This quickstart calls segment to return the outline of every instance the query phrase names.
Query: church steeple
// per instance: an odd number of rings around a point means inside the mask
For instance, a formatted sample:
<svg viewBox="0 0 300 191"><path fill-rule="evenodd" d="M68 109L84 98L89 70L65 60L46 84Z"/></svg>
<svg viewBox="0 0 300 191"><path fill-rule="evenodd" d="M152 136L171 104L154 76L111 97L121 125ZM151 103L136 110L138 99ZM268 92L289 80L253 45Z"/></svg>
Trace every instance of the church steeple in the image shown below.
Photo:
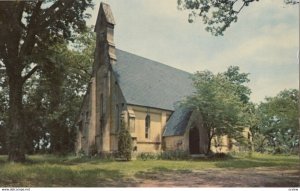
<svg viewBox="0 0 300 191"><path fill-rule="evenodd" d="M98 67L103 64L114 64L117 58L116 57L115 51L114 36L114 27L115 23L113 15L110 7L108 4L101 2L96 23L95 30L97 37L96 51L98 51L99 52L94 55L96 55L95 60L95 64L99 66Z"/></svg>

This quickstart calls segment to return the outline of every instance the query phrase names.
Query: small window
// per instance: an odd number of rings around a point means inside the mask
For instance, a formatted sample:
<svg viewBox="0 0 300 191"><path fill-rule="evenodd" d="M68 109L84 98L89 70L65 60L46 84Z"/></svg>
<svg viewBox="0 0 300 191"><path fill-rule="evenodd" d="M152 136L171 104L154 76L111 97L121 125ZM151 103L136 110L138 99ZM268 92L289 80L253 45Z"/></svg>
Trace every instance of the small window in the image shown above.
<svg viewBox="0 0 300 191"><path fill-rule="evenodd" d="M145 120L145 138L149 138L149 134L150 124L150 116L151 115L147 114Z"/></svg>

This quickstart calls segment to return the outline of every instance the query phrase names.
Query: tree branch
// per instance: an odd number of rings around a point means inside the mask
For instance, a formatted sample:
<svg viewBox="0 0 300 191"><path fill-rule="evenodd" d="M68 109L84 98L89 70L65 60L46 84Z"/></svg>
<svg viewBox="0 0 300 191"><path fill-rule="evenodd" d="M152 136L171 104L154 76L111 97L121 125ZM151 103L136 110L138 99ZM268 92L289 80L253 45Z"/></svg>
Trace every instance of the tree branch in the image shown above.
<svg viewBox="0 0 300 191"><path fill-rule="evenodd" d="M235 11L236 14L240 13L240 12L246 4L245 1L238 11Z"/></svg>
<svg viewBox="0 0 300 191"><path fill-rule="evenodd" d="M34 74L39 68L39 66L35 66L32 70L27 73L23 78L23 82L24 82Z"/></svg>
<svg viewBox="0 0 300 191"><path fill-rule="evenodd" d="M41 24L41 28L46 27L44 26L49 26L52 22L56 21L56 18L65 13L65 10L71 6L75 1L76 0L60 0L56 2L50 7L46 10L44 15L42 17L43 19L41 20L45 21L45 22Z"/></svg>
<svg viewBox="0 0 300 191"><path fill-rule="evenodd" d="M7 52L5 46L6 45L2 42L0 45L0 58L7 59L8 57Z"/></svg>
<svg viewBox="0 0 300 191"><path fill-rule="evenodd" d="M5 67L5 66L1 60L0 61L0 65L1 67Z"/></svg>
<svg viewBox="0 0 300 191"><path fill-rule="evenodd" d="M38 1L34 9L31 17L30 22L27 26L27 31L26 36L24 40L24 42L20 50L19 55L21 58L27 54L27 53L31 52L34 46L35 42L35 38L36 32L38 29L36 25L37 25L39 20L39 16L40 8L43 2L44 1Z"/></svg>

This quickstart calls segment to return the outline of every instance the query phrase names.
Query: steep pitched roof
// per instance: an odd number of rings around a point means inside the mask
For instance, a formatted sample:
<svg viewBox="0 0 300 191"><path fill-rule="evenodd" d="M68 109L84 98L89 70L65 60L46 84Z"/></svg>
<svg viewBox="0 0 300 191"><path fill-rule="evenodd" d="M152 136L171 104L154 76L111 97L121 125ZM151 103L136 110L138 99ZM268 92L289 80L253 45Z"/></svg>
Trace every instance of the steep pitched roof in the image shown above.
<svg viewBox="0 0 300 191"><path fill-rule="evenodd" d="M158 62L154 61L117 49L116 51L117 61L112 67L120 87L127 103L130 104L143 106L157 108L174 111L174 105L185 97L192 94L194 91L194 87L193 87L190 73L165 65Z"/></svg>
<svg viewBox="0 0 300 191"><path fill-rule="evenodd" d="M166 124L164 133L163 134L164 137L169 136L176 136L183 135L185 132L190 118L193 110L187 109L182 108L180 109L175 110Z"/></svg>

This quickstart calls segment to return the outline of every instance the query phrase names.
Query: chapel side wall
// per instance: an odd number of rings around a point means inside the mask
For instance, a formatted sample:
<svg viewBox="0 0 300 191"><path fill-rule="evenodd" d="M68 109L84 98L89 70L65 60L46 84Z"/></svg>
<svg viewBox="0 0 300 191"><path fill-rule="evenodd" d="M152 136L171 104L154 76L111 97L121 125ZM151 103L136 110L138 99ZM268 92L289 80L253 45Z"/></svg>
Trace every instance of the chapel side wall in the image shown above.
<svg viewBox="0 0 300 191"><path fill-rule="evenodd" d="M83 101L78 118L77 119L76 139L75 146L75 153L78 154L82 149L83 151L85 145L84 141L85 143L83 136L84 138L84 118L83 114L85 113L87 105L87 93L84 97Z"/></svg>
<svg viewBox="0 0 300 191"><path fill-rule="evenodd" d="M249 144L247 149L253 150L254 149L253 146L253 139L250 129L251 128L245 127L243 130L242 134L245 139L245 141ZM242 146L238 143L237 142L235 139L230 139L232 140L228 142L229 146L228 144L229 151L232 151L237 152L241 151L247 148L243 148L243 146Z"/></svg>
<svg viewBox="0 0 300 191"><path fill-rule="evenodd" d="M87 137L86 128L87 130L86 124L89 124L87 123L86 122L86 112L88 112L89 100L89 93L88 90L84 98L79 115L77 121L77 132L75 146L75 153L77 153L78 154L81 150L86 151L87 151Z"/></svg>
<svg viewBox="0 0 300 191"><path fill-rule="evenodd" d="M188 145L188 138L185 136L188 136L188 132L181 136L172 136L164 137L164 143L165 151L177 151L175 150L187 151L189 150Z"/></svg>
<svg viewBox="0 0 300 191"><path fill-rule="evenodd" d="M90 81L86 95L85 95L79 116L78 121L77 139L75 147L77 153L81 150L85 151L84 152L84 153L89 154L90 152L90 148L95 142L94 138L95 134L95 86L96 86L94 77L92 77Z"/></svg>
<svg viewBox="0 0 300 191"><path fill-rule="evenodd" d="M87 147L88 151L88 154L90 154L92 147L95 143L95 138L94 140L95 135L96 125L96 79L93 77L91 80L90 98L89 111L90 109L89 115L89 119L88 138L88 143Z"/></svg>
<svg viewBox="0 0 300 191"><path fill-rule="evenodd" d="M172 113L169 111L159 109L149 108L148 108L137 106L130 105L127 107L131 108L134 112L135 116L135 127L134 132L131 132L134 142L137 148L137 152L157 152L161 151L162 141L162 135L167 119L167 117ZM150 123L149 136L147 139L145 136L145 120L147 113L150 115Z"/></svg>
<svg viewBox="0 0 300 191"><path fill-rule="evenodd" d="M215 153L225 153L229 152L229 147L228 149L229 143L229 139L227 135L224 135L226 136L216 137L212 138L211 143L211 151Z"/></svg>
<svg viewBox="0 0 300 191"><path fill-rule="evenodd" d="M124 97L120 88L117 81L116 77L113 75L111 75L111 92L112 90L111 97L111 123L110 138L110 142L111 148L110 146L110 151L117 151L118 149L118 133L121 126L121 115L122 111L128 110L127 109Z"/></svg>
<svg viewBox="0 0 300 191"><path fill-rule="evenodd" d="M211 151L215 153L226 153L234 151L237 152L242 151L243 148L246 149L245 147L238 143L237 142L235 139L231 138L230 138L226 135L218 138L216 137L213 138L211 142ZM253 149L252 146L252 137L249 128L244 128L242 134L246 142L247 140L249 145L249 147L247 149Z"/></svg>

